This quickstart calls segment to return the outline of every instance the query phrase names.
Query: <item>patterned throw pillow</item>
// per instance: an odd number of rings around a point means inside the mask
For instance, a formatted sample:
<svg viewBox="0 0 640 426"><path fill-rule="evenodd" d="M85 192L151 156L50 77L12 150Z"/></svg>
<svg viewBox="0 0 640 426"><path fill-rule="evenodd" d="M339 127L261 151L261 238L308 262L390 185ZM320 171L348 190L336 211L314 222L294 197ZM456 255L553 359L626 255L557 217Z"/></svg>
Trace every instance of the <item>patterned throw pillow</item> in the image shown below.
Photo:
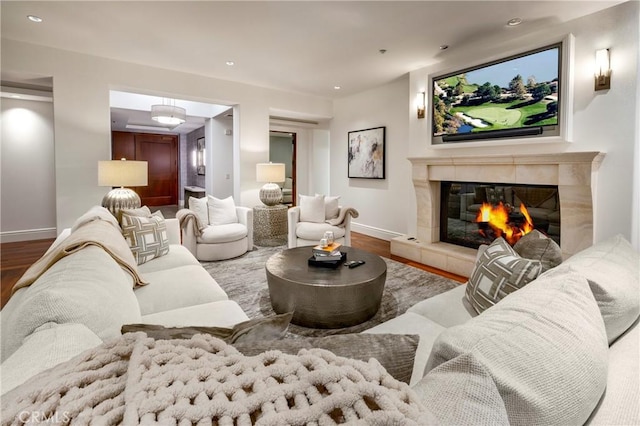
<svg viewBox="0 0 640 426"><path fill-rule="evenodd" d="M169 252L169 244L165 220L160 211L158 211L147 217L143 217L132 215L125 213L122 214L122 227L123 235L128 243L134 256L138 265L145 263L157 257L163 256Z"/></svg>
<svg viewBox="0 0 640 426"><path fill-rule="evenodd" d="M507 295L517 290L538 277L542 269L541 261L527 259L520 257L503 238L498 238L491 243L478 259L470 277L468 281L465 295L471 305L479 313L494 305Z"/></svg>

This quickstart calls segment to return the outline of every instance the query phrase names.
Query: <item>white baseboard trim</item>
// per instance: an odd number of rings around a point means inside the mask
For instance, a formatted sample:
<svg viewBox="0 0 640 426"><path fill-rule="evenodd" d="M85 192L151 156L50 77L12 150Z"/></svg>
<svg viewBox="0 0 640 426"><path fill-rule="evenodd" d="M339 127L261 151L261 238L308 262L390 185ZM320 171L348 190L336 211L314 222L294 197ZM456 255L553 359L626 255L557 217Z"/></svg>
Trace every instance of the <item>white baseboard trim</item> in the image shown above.
<svg viewBox="0 0 640 426"><path fill-rule="evenodd" d="M389 241L395 238L404 234L399 233L362 224L351 221L351 230L362 234L377 238L384 240Z"/></svg>
<svg viewBox="0 0 640 426"><path fill-rule="evenodd" d="M43 228L41 229L36 229L24 230L12 231L0 232L0 243L16 242L25 241L45 239L56 238L57 236L57 232L56 228Z"/></svg>

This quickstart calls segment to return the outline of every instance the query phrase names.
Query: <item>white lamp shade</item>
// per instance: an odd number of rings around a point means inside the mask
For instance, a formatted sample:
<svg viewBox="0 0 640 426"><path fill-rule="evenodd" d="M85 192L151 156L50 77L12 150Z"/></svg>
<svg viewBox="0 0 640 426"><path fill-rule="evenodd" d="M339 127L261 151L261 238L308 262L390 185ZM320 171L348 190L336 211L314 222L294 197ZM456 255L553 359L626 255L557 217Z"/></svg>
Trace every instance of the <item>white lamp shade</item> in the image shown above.
<svg viewBox="0 0 640 426"><path fill-rule="evenodd" d="M184 123L186 120L186 111L184 108L178 107L174 105L159 105L152 105L151 110L151 118L156 121L162 124L173 125L178 125Z"/></svg>
<svg viewBox="0 0 640 426"><path fill-rule="evenodd" d="M596 65L595 75L597 76L608 75L610 68L609 49L601 49L596 51L596 57L595 61Z"/></svg>
<svg viewBox="0 0 640 426"><path fill-rule="evenodd" d="M118 160L110 160L108 161L99 161L98 168L98 186L104 186L113 187L117 186L121 187L130 186L128 187L144 186L148 186L148 163L144 161Z"/></svg>
<svg viewBox="0 0 640 426"><path fill-rule="evenodd" d="M276 182L285 182L285 163L258 163L256 166L256 178L257 182L267 182L271 183Z"/></svg>

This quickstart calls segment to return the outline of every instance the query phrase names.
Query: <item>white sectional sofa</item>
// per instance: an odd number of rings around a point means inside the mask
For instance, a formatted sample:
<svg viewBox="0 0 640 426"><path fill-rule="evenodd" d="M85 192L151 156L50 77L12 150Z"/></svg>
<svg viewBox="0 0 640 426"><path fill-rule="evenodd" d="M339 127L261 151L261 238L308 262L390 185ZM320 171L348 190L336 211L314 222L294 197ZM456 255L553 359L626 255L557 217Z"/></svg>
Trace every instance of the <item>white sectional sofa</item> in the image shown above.
<svg viewBox="0 0 640 426"><path fill-rule="evenodd" d="M420 336L410 385L441 424L570 424L627 425L640 424L640 355L638 319L640 315L640 257L623 238L614 237L573 256L479 315L465 302L465 285L420 302L403 314L365 332L371 333L416 334ZM100 248L90 247L59 261L30 286L17 291L2 311L2 393L8 391L34 375L120 334L121 325L133 323L159 324L166 326L209 326L228 327L248 319L240 307L232 301L186 248L180 245L180 232L177 220L167 219L167 230L171 246L168 254L139 266L140 271L149 284L133 289L131 277ZM65 238L67 231L54 244Z"/></svg>
<svg viewBox="0 0 640 426"><path fill-rule="evenodd" d="M547 424L640 425L640 256L623 237L616 236L578 253L477 316L465 297L465 284L417 303L405 313L364 332L373 333L418 334L420 338L410 384L420 393L424 401L440 407L436 416L444 424ZM494 404L486 395L474 391L494 387ZM466 357L473 357L461 368L455 364ZM477 379L482 373L487 375L488 384ZM478 410L477 401L485 402L484 411ZM502 418L496 414L505 409L508 415Z"/></svg>
<svg viewBox="0 0 640 426"><path fill-rule="evenodd" d="M247 320L247 316L236 302L229 300L226 294L189 251L182 244L178 219L165 219L170 246L169 253L138 266L140 272L149 284L134 289L132 278L100 247L88 247L57 262L34 283L17 291L1 311L2 393L41 371L66 360L110 338L120 336L121 325L136 323L159 324L166 326L179 326L194 325L228 327ZM64 230L51 247L56 246L68 236L70 230Z"/></svg>

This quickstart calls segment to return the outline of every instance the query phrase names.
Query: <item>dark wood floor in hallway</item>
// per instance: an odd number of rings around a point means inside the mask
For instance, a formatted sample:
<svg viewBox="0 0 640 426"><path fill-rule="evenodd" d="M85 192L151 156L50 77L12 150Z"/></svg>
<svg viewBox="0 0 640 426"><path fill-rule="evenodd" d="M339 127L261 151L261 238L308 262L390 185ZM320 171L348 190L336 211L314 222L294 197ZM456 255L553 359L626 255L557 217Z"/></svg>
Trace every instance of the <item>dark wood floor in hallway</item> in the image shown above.
<svg viewBox="0 0 640 426"><path fill-rule="evenodd" d="M3 308L10 296L11 290L14 285L29 267L43 255L54 240L50 239L7 243L0 244L0 251L1 263L0 267L1 287L1 305ZM455 275L402 258L390 254L390 242L358 233L352 232L352 246L399 262L461 282L466 282L466 278Z"/></svg>

